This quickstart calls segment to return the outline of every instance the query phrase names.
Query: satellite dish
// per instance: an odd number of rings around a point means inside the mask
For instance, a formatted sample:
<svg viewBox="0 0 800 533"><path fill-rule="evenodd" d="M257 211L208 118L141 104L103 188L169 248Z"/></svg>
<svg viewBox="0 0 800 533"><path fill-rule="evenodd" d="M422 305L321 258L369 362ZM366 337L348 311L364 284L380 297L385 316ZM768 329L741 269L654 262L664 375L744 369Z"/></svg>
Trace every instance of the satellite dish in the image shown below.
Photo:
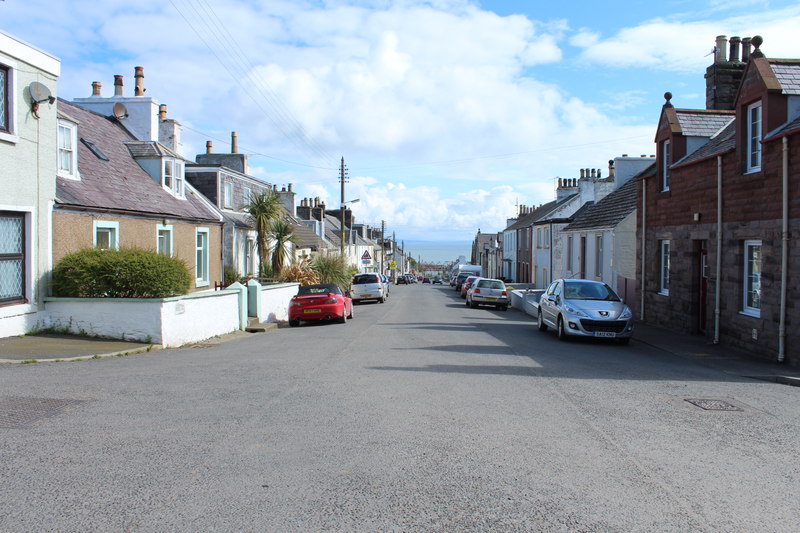
<svg viewBox="0 0 800 533"><path fill-rule="evenodd" d="M32 101L36 103L39 103L53 99L51 92L46 86L39 82L32 82L29 87L29 91Z"/></svg>
<svg viewBox="0 0 800 533"><path fill-rule="evenodd" d="M119 120L123 120L129 116L127 110L126 106L120 102L114 103L113 110L114 116Z"/></svg>
<svg viewBox="0 0 800 533"><path fill-rule="evenodd" d="M38 120L40 118L38 114L39 104L43 102L48 102L51 104L55 103L56 99L52 95L50 90L46 86L39 82L33 82L29 85L28 89L31 99L31 108L33 116Z"/></svg>

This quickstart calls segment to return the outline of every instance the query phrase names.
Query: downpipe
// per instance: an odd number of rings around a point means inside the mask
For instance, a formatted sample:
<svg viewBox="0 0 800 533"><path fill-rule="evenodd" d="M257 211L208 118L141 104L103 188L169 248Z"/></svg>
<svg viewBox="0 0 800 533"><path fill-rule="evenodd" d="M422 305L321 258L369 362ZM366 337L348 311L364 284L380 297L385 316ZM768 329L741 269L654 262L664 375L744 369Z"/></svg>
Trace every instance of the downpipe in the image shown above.
<svg viewBox="0 0 800 533"><path fill-rule="evenodd" d="M722 173L722 156L717 156L717 230L716 249L717 253L715 269L715 278L716 276L715 289L714 324L714 331L713 344L719 344L720 332L720 312L721 290L722 249L722 245L723 241L722 236Z"/></svg>
<svg viewBox="0 0 800 533"><path fill-rule="evenodd" d="M788 267L789 233L789 209L789 180L788 157L789 153L788 146L788 136L782 137L782 235L781 278L780 307L779 338L777 361L782 364L785 360L786 322L787 289Z"/></svg>

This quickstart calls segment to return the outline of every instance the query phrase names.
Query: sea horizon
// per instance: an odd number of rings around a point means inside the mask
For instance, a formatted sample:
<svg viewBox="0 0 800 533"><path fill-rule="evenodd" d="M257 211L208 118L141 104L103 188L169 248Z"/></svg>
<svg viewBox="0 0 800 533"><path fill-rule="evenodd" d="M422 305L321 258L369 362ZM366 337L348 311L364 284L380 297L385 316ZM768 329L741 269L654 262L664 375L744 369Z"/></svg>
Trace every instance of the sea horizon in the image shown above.
<svg viewBox="0 0 800 533"><path fill-rule="evenodd" d="M417 260L422 260L422 262L449 263L456 262L463 255L468 262L470 258L472 245L472 241L467 240L461 241L436 241L414 240L403 240L404 252Z"/></svg>

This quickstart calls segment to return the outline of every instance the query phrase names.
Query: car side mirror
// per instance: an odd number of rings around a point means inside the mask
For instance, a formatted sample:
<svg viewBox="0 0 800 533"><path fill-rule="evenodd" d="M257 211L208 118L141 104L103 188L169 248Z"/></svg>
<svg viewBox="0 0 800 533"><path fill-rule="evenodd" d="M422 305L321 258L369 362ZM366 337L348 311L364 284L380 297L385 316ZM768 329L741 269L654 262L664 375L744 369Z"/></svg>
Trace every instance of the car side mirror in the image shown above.
<svg viewBox="0 0 800 533"><path fill-rule="evenodd" d="M345 296L349 298L350 296L351 298L351 292L350 290L346 290L344 294L345 294Z"/></svg>

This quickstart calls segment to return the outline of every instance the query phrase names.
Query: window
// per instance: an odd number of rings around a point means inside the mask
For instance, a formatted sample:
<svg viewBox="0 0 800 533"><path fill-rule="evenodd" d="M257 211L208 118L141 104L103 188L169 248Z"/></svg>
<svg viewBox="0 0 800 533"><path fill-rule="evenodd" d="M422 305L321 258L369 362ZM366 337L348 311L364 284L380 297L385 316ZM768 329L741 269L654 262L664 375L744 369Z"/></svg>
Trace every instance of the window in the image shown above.
<svg viewBox="0 0 800 533"><path fill-rule="evenodd" d="M244 187L243 193L244 199L244 205L246 205L250 203L252 195L252 189L248 187Z"/></svg>
<svg viewBox="0 0 800 533"><path fill-rule="evenodd" d="M595 275L598 279L602 279L603 265L603 238L602 234L600 235L596 235L595 242Z"/></svg>
<svg viewBox="0 0 800 533"><path fill-rule="evenodd" d="M119 250L119 223L115 221L94 221L94 247L102 249L110 249Z"/></svg>
<svg viewBox="0 0 800 533"><path fill-rule="evenodd" d="M163 182L163 186L172 193L177 196L183 197L185 193L184 188L184 175L182 162L178 160L166 159L164 161Z"/></svg>
<svg viewBox="0 0 800 533"><path fill-rule="evenodd" d="M571 234L567 239L567 251L566 266L567 272L571 275L573 268L573 237Z"/></svg>
<svg viewBox="0 0 800 533"><path fill-rule="evenodd" d="M10 85L10 81L9 68L2 65L0 65L0 131L7 132L11 132L10 115L10 96L12 93Z"/></svg>
<svg viewBox="0 0 800 533"><path fill-rule="evenodd" d="M209 284L209 230L206 228L197 228L196 233L196 287L205 286Z"/></svg>
<svg viewBox="0 0 800 533"><path fill-rule="evenodd" d="M747 152L747 171L758 171L761 167L761 148L762 112L761 101L748 106L747 111L747 127L748 129L746 137L748 141Z"/></svg>
<svg viewBox="0 0 800 533"><path fill-rule="evenodd" d="M744 294L743 313L757 317L760 316L761 288L760 280L762 259L761 241L744 241L744 270L743 274L744 282Z"/></svg>
<svg viewBox="0 0 800 533"><path fill-rule="evenodd" d="M159 225L157 228L157 253L168 256L173 256L173 225Z"/></svg>
<svg viewBox="0 0 800 533"><path fill-rule="evenodd" d="M165 160L164 165L163 186L171 191L173 187L173 182L174 168L172 160Z"/></svg>
<svg viewBox="0 0 800 533"><path fill-rule="evenodd" d="M661 178L662 181L661 186L661 191L668 191L670 184L670 176L669 169L671 154L671 145L669 140L667 140L662 142Z"/></svg>
<svg viewBox="0 0 800 533"><path fill-rule="evenodd" d="M25 287L26 283L25 274L26 267L25 254L25 218L23 214L10 212L0 212L0 304L25 301Z"/></svg>
<svg viewBox="0 0 800 533"><path fill-rule="evenodd" d="M229 208L233 205L232 201L233 193L233 184L229 181L224 181L224 207Z"/></svg>
<svg viewBox="0 0 800 533"><path fill-rule="evenodd" d="M546 249L549 249L550 245L550 227L548 226L543 228L543 233L542 238L543 240L542 247Z"/></svg>
<svg viewBox="0 0 800 533"><path fill-rule="evenodd" d="M542 248L542 229L543 228L540 227L536 228L536 248Z"/></svg>
<svg viewBox="0 0 800 533"><path fill-rule="evenodd" d="M81 138L81 142L99 159L105 161L109 161L109 159L104 152L97 147L95 143L89 139Z"/></svg>
<svg viewBox="0 0 800 533"><path fill-rule="evenodd" d="M77 163L77 125L63 120L58 120L58 172L58 176L74 179L78 178Z"/></svg>
<svg viewBox="0 0 800 533"><path fill-rule="evenodd" d="M670 252L670 241L666 240L660 241L660 286L659 293L665 295L669 294Z"/></svg>

